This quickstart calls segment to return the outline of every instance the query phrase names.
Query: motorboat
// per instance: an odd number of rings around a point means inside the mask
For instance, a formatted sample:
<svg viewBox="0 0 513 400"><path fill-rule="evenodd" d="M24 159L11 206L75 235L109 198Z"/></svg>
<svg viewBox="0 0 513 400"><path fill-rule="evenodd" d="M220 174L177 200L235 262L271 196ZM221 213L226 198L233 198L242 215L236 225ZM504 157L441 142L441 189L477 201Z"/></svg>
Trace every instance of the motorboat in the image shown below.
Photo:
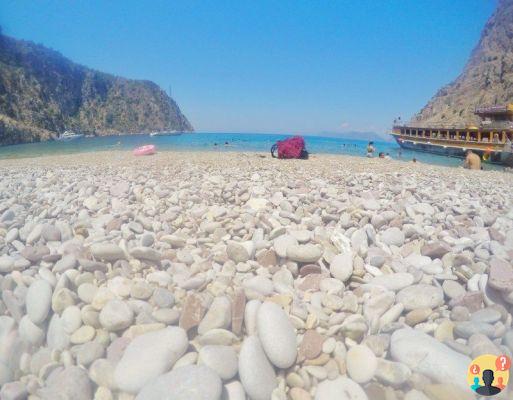
<svg viewBox="0 0 513 400"><path fill-rule="evenodd" d="M61 141L70 140L81 138L85 136L84 134L80 134L70 131L66 130L65 132L60 135L60 136L56 139Z"/></svg>
<svg viewBox="0 0 513 400"><path fill-rule="evenodd" d="M182 134L183 133L175 130L171 130L173 131L162 131L149 133L151 137L162 136L177 136Z"/></svg>

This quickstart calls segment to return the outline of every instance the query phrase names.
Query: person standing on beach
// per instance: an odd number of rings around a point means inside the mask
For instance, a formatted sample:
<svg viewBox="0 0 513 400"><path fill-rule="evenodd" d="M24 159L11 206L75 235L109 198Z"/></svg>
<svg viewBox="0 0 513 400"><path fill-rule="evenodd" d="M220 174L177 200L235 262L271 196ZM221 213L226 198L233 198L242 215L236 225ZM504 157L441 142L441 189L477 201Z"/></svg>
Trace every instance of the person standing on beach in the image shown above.
<svg viewBox="0 0 513 400"><path fill-rule="evenodd" d="M370 141L367 146L367 157L372 158L374 154L375 150L373 141Z"/></svg>
<svg viewBox="0 0 513 400"><path fill-rule="evenodd" d="M463 166L468 169L475 170L480 170L481 168L481 160L479 156L471 150L469 148L466 153L466 157Z"/></svg>

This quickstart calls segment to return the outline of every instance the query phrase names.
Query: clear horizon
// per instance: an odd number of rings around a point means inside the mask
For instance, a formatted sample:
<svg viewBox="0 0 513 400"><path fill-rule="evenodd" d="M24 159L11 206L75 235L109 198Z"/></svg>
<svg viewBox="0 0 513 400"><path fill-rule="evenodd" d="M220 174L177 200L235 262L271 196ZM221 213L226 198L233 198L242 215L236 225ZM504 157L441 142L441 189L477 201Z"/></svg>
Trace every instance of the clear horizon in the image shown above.
<svg viewBox="0 0 513 400"><path fill-rule="evenodd" d="M171 87L172 96L197 131L220 132L285 132L309 134L358 131L384 133L397 116L407 119L420 110L435 93L458 76L477 41L484 25L496 6L496 0L455 0L449 3L439 0L407 2L396 0L380 3L371 0L349 1L322 4L308 1L256 2L158 1L148 4L132 1L62 3L58 1L36 2L7 0L3 2L0 23L5 34L39 43L58 51L73 61L95 69L129 78L153 80L168 92Z"/></svg>

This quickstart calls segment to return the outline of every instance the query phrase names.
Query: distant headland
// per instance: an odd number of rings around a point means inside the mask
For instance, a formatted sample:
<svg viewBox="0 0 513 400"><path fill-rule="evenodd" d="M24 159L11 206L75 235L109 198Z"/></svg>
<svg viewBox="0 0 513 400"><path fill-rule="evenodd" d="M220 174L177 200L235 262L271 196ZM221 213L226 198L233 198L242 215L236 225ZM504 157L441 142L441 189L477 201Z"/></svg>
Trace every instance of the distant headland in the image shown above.
<svg viewBox="0 0 513 400"><path fill-rule="evenodd" d="M192 131L193 127L182 113L176 102L157 85L150 81L128 79L97 71L75 63L53 50L29 41L19 40L3 35L0 30L0 145L34 142L49 140L68 130L96 136L124 133L125 134L169 130Z"/></svg>

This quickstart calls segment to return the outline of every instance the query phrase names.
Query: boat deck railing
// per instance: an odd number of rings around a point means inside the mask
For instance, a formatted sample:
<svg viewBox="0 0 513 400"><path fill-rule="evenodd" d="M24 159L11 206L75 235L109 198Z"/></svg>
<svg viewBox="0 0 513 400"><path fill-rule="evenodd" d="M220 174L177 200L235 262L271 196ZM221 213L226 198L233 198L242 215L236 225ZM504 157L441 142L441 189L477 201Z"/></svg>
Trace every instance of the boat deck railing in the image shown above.
<svg viewBox="0 0 513 400"><path fill-rule="evenodd" d="M513 152L513 145L511 142L497 141L485 141L469 140L457 138L430 137L414 136L397 133L391 133L397 136L399 136L405 140L413 142L417 141L420 143L432 144L436 145L436 143L431 143L430 140L438 142L454 143L458 145L458 147L463 147L470 144L477 145L489 145L498 147L500 148L493 151Z"/></svg>
<svg viewBox="0 0 513 400"><path fill-rule="evenodd" d="M479 127L462 127L461 125L453 124L444 124L442 123L434 125L428 127L424 126L415 126L415 124L411 124L406 122L400 121L394 121L393 127L406 128L428 130L457 130L461 131L468 130L475 130L484 129L489 130L498 129L513 129L513 122L509 121L482 121Z"/></svg>

